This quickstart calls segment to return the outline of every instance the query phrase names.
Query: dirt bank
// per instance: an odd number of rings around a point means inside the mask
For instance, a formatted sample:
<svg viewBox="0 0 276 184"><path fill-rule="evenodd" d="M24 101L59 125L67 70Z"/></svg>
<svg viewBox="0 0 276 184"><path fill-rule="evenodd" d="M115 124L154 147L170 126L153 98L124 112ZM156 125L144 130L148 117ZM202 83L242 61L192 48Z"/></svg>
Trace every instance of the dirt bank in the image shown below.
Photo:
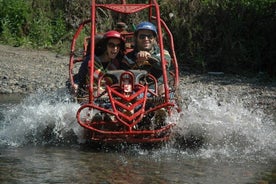
<svg viewBox="0 0 276 184"><path fill-rule="evenodd" d="M15 47L0 45L0 85L0 94L21 93L29 93L41 88L48 90L55 90L63 86L68 77L68 57L63 56L59 56L53 53L46 51L38 51Z"/></svg>
<svg viewBox="0 0 276 184"><path fill-rule="evenodd" d="M68 69L69 57L65 56L60 56L54 53L47 51L40 51L2 45L0 45L0 94L12 94L17 93L26 94L31 93L38 89L54 91L60 88L64 88L66 80L68 79ZM229 97L236 96L243 100L244 99L245 106L249 106L252 108L264 108L270 114L276 114L276 87L275 82L265 82L261 80L261 77L257 76L254 78L247 78L239 76L235 76L207 74L203 75L189 74L188 72L181 71L181 88L183 99L187 104L189 100L189 93L193 93L196 91L200 90L199 95L205 96L210 95L216 96L218 103L219 103L221 99L233 99Z"/></svg>

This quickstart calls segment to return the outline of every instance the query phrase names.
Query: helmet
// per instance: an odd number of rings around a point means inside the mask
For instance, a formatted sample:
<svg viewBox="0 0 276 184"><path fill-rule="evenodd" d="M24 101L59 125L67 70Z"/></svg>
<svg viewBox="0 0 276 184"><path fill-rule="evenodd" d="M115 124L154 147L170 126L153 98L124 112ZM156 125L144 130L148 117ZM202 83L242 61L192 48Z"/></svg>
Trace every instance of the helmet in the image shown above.
<svg viewBox="0 0 276 184"><path fill-rule="evenodd" d="M117 38L124 42L124 40L122 36L119 32L112 30L113 31L109 31L104 34L103 38L106 39L113 38Z"/></svg>
<svg viewBox="0 0 276 184"><path fill-rule="evenodd" d="M157 35L157 31L155 25L150 22L142 22L136 26L136 28L135 32L138 32L140 30L149 30L153 31L155 35Z"/></svg>

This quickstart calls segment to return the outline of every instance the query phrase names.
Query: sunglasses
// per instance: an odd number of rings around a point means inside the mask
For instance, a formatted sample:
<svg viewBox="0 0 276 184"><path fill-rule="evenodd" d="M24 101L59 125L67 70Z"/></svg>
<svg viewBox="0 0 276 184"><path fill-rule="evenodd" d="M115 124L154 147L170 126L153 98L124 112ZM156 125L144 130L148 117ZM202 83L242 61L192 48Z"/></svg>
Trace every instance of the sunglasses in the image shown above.
<svg viewBox="0 0 276 184"><path fill-rule="evenodd" d="M140 34L138 38L141 39L141 40L146 38L147 36L148 39L152 39L155 37L151 34Z"/></svg>
<svg viewBox="0 0 276 184"><path fill-rule="evenodd" d="M114 47L120 48L121 44L122 43L117 44L110 42L108 42L107 45L109 48L116 48Z"/></svg>

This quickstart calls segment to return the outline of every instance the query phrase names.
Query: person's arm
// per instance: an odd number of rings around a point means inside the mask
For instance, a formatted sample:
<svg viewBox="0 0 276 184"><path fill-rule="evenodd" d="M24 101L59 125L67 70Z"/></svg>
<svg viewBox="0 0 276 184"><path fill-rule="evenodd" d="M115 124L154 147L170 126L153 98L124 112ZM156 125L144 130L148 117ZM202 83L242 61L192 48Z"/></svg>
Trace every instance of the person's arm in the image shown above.
<svg viewBox="0 0 276 184"><path fill-rule="evenodd" d="M86 80L86 76L88 73L88 63L90 59L90 55L88 55L81 64L81 65L78 72L76 79L76 81L75 81L78 86L82 86L84 85Z"/></svg>
<svg viewBox="0 0 276 184"><path fill-rule="evenodd" d="M160 62L156 62L152 64L153 67L157 69L161 67L161 57L160 52L161 52L159 48L155 48L155 52L152 52L154 53L150 56L153 57L157 60ZM162 51L164 52L164 56L166 63L166 68L169 69L171 65L171 57L168 51L166 50Z"/></svg>
<svg viewBox="0 0 276 184"><path fill-rule="evenodd" d="M152 62L150 62L151 66L157 70L158 70L162 71L161 62L161 57L159 48L155 48L154 52L150 53L146 51L141 51L137 53L137 62L138 66L143 65L144 62L150 60L150 58L153 58L155 60ZM166 61L166 65L167 69L170 67L171 61L171 57L168 51L166 50L164 50L164 56ZM156 61L158 62L153 62Z"/></svg>

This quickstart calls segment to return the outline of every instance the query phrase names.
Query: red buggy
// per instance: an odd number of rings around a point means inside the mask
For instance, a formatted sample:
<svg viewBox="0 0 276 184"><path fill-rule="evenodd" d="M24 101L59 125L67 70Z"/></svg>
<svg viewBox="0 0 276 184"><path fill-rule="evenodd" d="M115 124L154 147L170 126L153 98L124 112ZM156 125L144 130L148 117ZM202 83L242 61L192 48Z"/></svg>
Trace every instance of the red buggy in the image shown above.
<svg viewBox="0 0 276 184"><path fill-rule="evenodd" d="M91 19L85 21L80 24L72 40L69 69L69 73L71 86L74 86L74 76L80 64L83 60L87 52L91 53L89 64L89 73L90 81L87 87L87 93L81 96L76 94L73 95L81 105L76 115L78 123L89 132L89 139L98 142L115 142L138 143L151 143L168 141L172 134L172 129L175 123L169 120L172 115L180 111L180 108L177 103L177 94L179 82L179 74L177 61L174 50L174 44L172 35L165 23L160 17L160 10L156 0L149 0L148 3L140 4L129 4L124 0L119 3L107 4L101 4L96 2L96 0L92 0L91 5ZM158 82L156 78L145 70L119 70L109 71L98 79L96 85L94 79L94 61L96 36L103 33L99 31L100 23L97 18L107 11L123 16L137 15L141 12L147 11L147 21L154 23L156 26L158 35L157 40L160 50L164 50L165 40L172 59L170 72L166 70L166 63L163 52L161 52L161 64L163 72L164 92L161 96L158 93ZM131 51L133 32L122 33L126 41L126 52ZM112 78L112 84L105 84L105 77ZM91 46L88 46L89 41Z"/></svg>

